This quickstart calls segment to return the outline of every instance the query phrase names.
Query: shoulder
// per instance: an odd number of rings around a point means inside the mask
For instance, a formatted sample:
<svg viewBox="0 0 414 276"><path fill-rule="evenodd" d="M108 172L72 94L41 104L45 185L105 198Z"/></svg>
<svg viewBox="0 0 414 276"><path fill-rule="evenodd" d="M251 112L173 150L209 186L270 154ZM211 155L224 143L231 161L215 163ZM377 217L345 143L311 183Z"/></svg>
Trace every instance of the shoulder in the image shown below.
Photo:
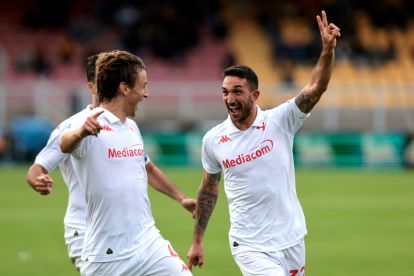
<svg viewBox="0 0 414 276"><path fill-rule="evenodd" d="M223 133L227 133L227 126L228 122L227 120L213 127L206 132L203 137L203 142L205 143L213 141L217 137L223 135Z"/></svg>
<svg viewBox="0 0 414 276"><path fill-rule="evenodd" d="M137 123L133 120L129 118L127 118L126 121L126 125L133 128L138 130L139 132L139 129Z"/></svg>
<svg viewBox="0 0 414 276"><path fill-rule="evenodd" d="M136 122L130 118L126 118L126 124L130 125L134 125L137 126Z"/></svg>
<svg viewBox="0 0 414 276"><path fill-rule="evenodd" d="M271 109L270 109L263 111L264 115L267 117L271 117L278 114L290 113L292 112L297 113L297 111L300 111L295 102L295 98L293 98L286 101Z"/></svg>
<svg viewBox="0 0 414 276"><path fill-rule="evenodd" d="M80 121L81 120L85 120L88 115L91 114L92 110L90 109L83 109L83 110L73 115L64 121L64 123L69 124L72 122Z"/></svg>
<svg viewBox="0 0 414 276"><path fill-rule="evenodd" d="M140 136L141 136L141 133L139 128L136 122L133 120L129 118L127 118L125 124L126 126L135 132Z"/></svg>

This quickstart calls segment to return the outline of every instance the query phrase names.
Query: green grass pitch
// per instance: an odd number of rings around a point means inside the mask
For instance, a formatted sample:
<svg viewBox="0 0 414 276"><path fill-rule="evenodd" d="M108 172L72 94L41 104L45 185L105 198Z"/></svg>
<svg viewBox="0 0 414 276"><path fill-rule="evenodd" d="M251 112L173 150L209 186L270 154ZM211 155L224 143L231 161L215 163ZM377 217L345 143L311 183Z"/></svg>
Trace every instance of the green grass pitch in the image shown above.
<svg viewBox="0 0 414 276"><path fill-rule="evenodd" d="M305 212L308 225L308 234L306 238L307 254L307 276L322 276L326 275L343 276L365 276L369 275L382 276L399 276L414 275L411 264L414 259L414 171L308 169L297 169L297 182L298 194ZM39 275L63 276L78 275L68 259L63 237L63 220L67 199L67 191L57 170L51 174L55 180L54 192L48 196L41 196L33 192L25 182L25 176L28 166L9 167L4 165L0 170L0 241L0 275L14 276ZM222 276L241 275L231 256L227 240L227 235L229 226L227 204L222 188L218 202L208 227L205 239L205 263L202 269L195 268L192 274ZM154 217L163 236L168 239L184 261L191 242L193 227L191 216L174 201L150 189L150 195ZM190 196L195 197L201 178L200 168L172 167L162 167L167 175Z"/></svg>

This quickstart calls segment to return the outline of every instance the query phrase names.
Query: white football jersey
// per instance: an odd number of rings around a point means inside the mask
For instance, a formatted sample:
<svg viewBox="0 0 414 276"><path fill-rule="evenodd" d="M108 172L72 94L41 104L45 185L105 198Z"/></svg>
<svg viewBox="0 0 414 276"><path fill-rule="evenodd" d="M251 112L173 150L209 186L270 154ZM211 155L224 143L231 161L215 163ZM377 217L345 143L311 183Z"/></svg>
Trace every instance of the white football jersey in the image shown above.
<svg viewBox="0 0 414 276"><path fill-rule="evenodd" d="M79 143L71 155L74 166L84 189L88 206L87 223L82 259L92 262L106 262L118 260L130 257L144 244L153 240L159 233L155 226L147 191L147 181L146 164L150 161L144 151L143 139L135 122L129 119L123 124L117 117L107 110L97 118L102 127L98 136L87 136ZM80 127L84 121L79 121L70 127L73 129Z"/></svg>
<svg viewBox="0 0 414 276"><path fill-rule="evenodd" d="M229 206L231 228L229 234L229 240L233 254L240 252L239 245L254 251L274 251L287 248L298 243L307 233L304 215L296 193L295 176L293 154L293 139L303 122L309 115L300 112L293 99L271 110L263 111L258 107L256 119L249 129L242 131L236 128L229 117L222 123L208 131L203 139L202 152L202 163L205 170L209 173L215 174L222 171L224 176L224 186Z"/></svg>
<svg viewBox="0 0 414 276"><path fill-rule="evenodd" d="M75 173L69 154L62 153L59 143L60 143L60 138L64 130L65 130L72 120L80 120L80 118L85 118L85 114L89 114L90 110L89 106L83 110L67 119L61 123L59 125L51 134L46 146L41 151L37 156L35 160L35 164L39 164L49 172L53 171L58 166L59 166L62 177L68 189L68 203L66 213L64 218L65 230L65 238L69 238L75 234L67 229L75 229L84 232L86 221L86 215L87 211L84 192L79 183L78 178Z"/></svg>

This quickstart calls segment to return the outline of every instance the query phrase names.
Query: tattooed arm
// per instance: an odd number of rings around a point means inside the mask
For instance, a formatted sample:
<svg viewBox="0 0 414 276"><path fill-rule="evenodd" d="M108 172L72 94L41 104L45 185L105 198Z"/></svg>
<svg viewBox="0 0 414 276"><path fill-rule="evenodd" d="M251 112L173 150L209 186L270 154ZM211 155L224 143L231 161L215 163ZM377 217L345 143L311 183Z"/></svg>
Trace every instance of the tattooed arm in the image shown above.
<svg viewBox="0 0 414 276"><path fill-rule="evenodd" d="M334 52L336 45L336 41L337 37L340 37L340 29L332 23L328 23L327 17L325 11L322 11L322 18L317 14L317 21L321 36L323 48L322 52L316 65L312 72L308 83L295 99L296 104L302 112L309 113L313 108L326 90L330 79L334 62Z"/></svg>
<svg viewBox="0 0 414 276"><path fill-rule="evenodd" d="M214 209L217 200L219 189L219 185L221 177L221 173L214 174L210 174L204 171L203 178L198 194L197 202L196 215L196 222L193 237L193 241L190 249L187 255L189 262L189 267L191 271L193 265L201 268L204 262L204 258L203 237L210 217Z"/></svg>

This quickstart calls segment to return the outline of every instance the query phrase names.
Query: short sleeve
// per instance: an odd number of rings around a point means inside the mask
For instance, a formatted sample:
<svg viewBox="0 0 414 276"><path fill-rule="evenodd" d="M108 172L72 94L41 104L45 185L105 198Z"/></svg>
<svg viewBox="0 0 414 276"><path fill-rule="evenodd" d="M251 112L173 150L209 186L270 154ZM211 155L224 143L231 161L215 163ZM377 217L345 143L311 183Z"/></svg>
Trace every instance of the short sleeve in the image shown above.
<svg viewBox="0 0 414 276"><path fill-rule="evenodd" d="M40 165L49 172L55 169L62 162L69 156L62 152L59 144L61 135L63 131L66 126L66 121L64 121L52 132L46 145L39 153L36 158L34 163Z"/></svg>
<svg viewBox="0 0 414 276"><path fill-rule="evenodd" d="M87 136L81 140L71 153L71 155L75 157L80 158L88 151L90 145L93 141L93 138L97 138L94 136L89 135L91 136ZM65 132L79 128L80 128L86 119L89 113L79 113L75 115L68 119L68 122L65 129L62 132L62 136L64 132ZM59 142L60 144L61 137L59 138Z"/></svg>
<svg viewBox="0 0 414 276"><path fill-rule="evenodd" d="M210 135L209 137L208 133L203 137L202 146L201 159L204 170L209 173L214 174L221 172L221 168L220 164L214 156L211 145L212 141Z"/></svg>
<svg viewBox="0 0 414 276"><path fill-rule="evenodd" d="M310 116L310 113L303 113L298 107L295 102L295 98L294 98L268 111L269 119L275 123L286 132L291 135L295 135L302 125L305 120Z"/></svg>

